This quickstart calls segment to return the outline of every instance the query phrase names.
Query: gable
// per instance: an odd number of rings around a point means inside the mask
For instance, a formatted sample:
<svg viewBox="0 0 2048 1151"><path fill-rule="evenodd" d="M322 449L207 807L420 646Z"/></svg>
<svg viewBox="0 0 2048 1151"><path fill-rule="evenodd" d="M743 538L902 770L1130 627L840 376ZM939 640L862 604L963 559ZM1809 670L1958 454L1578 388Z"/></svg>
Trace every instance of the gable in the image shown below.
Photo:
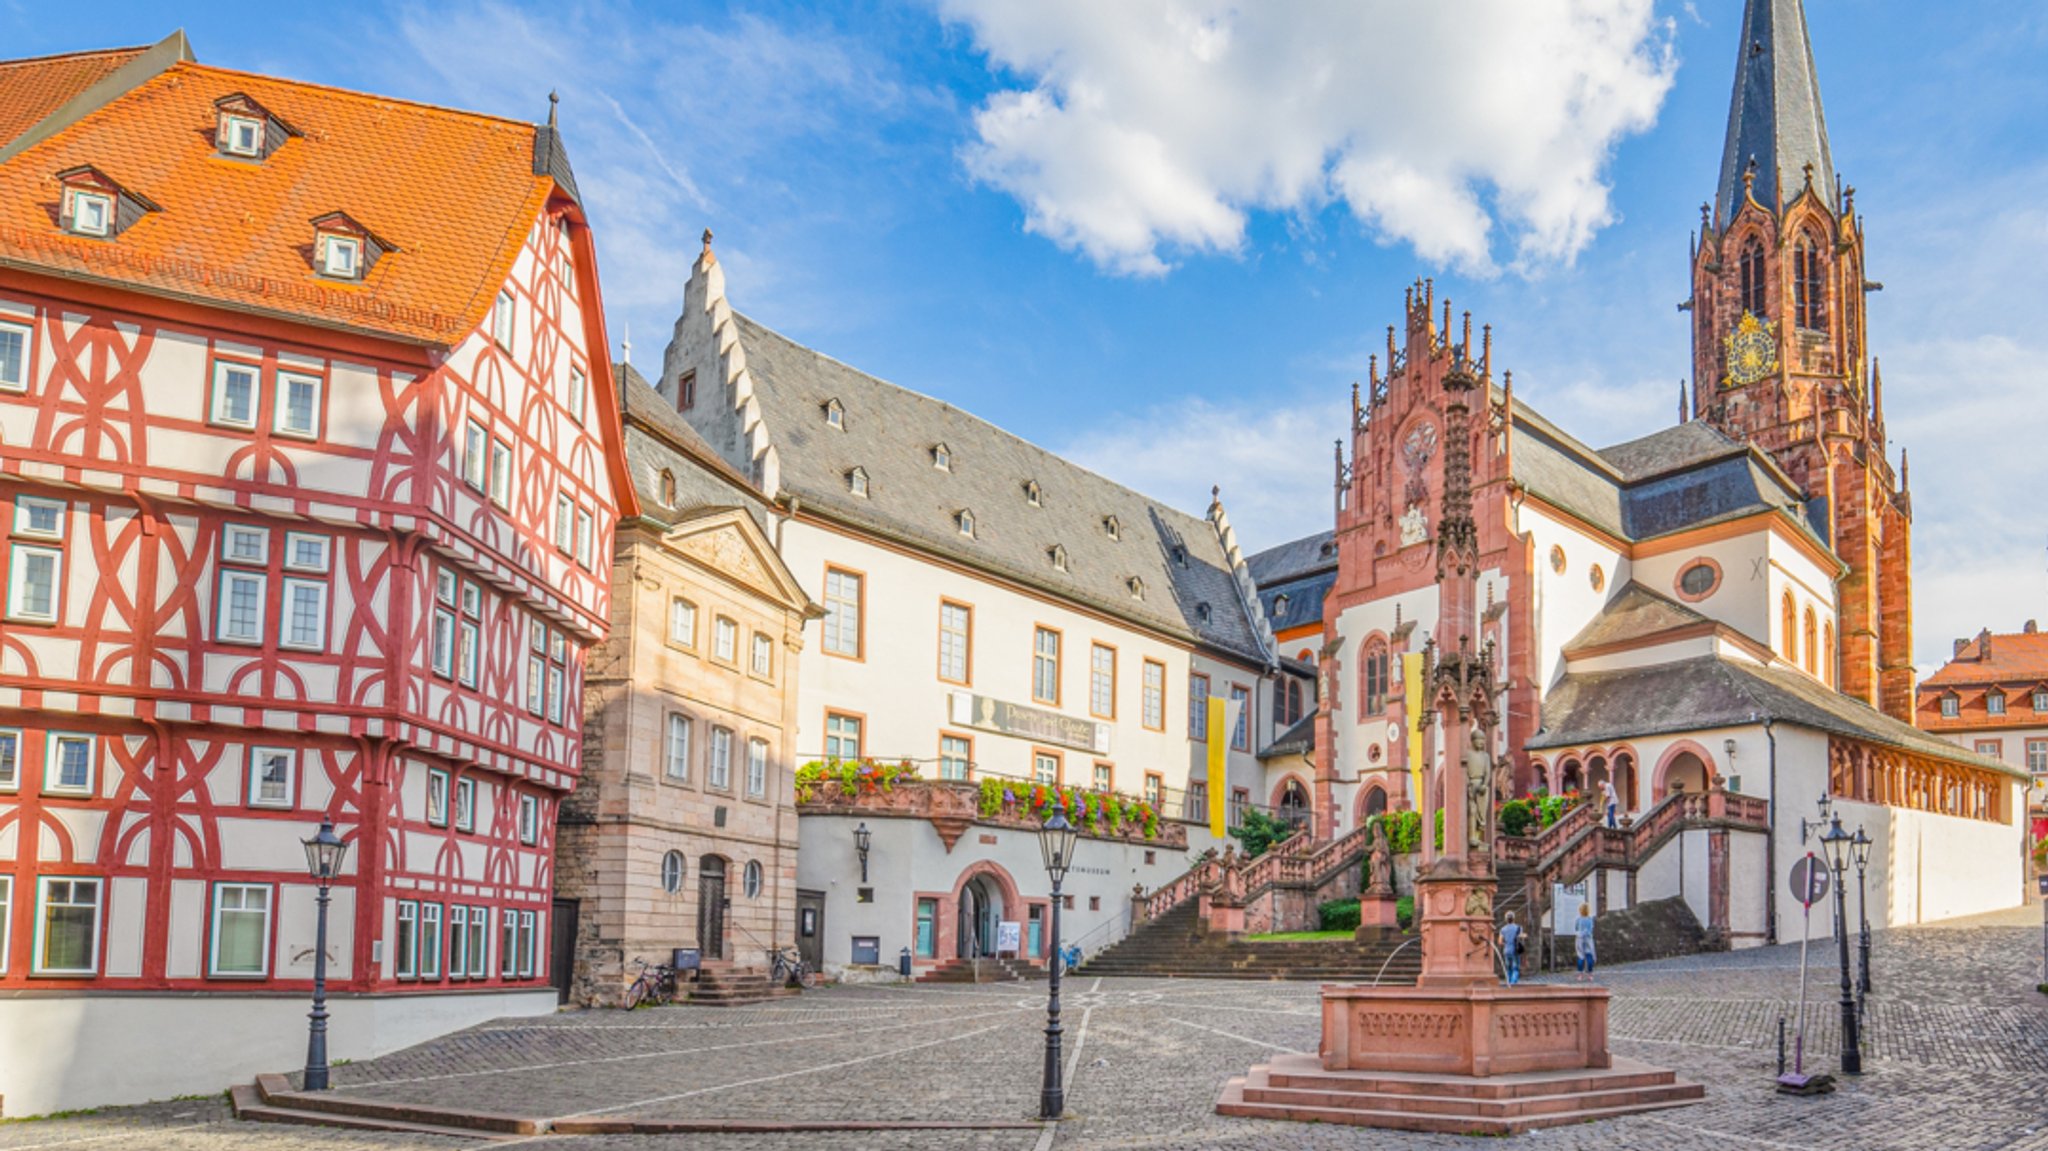
<svg viewBox="0 0 2048 1151"><path fill-rule="evenodd" d="M677 523L661 537L664 547L784 608L808 615L814 606L754 519L742 509L723 509Z"/></svg>

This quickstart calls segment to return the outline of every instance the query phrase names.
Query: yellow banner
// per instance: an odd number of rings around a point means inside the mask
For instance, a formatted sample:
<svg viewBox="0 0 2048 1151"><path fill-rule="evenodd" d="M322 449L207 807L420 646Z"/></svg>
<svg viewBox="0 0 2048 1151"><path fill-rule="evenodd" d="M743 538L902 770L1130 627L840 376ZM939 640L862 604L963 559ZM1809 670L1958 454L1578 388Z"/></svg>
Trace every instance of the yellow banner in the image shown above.
<svg viewBox="0 0 2048 1151"><path fill-rule="evenodd" d="M1227 799L1227 753L1231 732L1228 726L1227 700L1223 697L1211 695L1208 699L1207 737L1208 807L1211 834L1220 839L1226 835Z"/></svg>
<svg viewBox="0 0 2048 1151"><path fill-rule="evenodd" d="M1419 653L1404 653L1401 658L1404 688L1408 757L1412 788L1411 797L1416 809L1421 811L1423 790L1422 778L1424 762L1421 736L1423 708L1423 656Z"/></svg>

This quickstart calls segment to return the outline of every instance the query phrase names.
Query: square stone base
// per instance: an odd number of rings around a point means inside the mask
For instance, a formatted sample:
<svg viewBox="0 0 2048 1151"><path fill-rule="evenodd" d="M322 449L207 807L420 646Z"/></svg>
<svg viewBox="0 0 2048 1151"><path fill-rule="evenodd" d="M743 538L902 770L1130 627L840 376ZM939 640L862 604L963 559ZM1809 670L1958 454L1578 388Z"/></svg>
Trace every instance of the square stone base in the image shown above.
<svg viewBox="0 0 2048 1151"><path fill-rule="evenodd" d="M1323 987L1321 1062L1325 1068L1483 1077L1526 1072L1607 1068L1612 1063L1607 1044L1608 990L1597 986L1502 985L1497 983L1452 987L1403 987L1332 985Z"/></svg>

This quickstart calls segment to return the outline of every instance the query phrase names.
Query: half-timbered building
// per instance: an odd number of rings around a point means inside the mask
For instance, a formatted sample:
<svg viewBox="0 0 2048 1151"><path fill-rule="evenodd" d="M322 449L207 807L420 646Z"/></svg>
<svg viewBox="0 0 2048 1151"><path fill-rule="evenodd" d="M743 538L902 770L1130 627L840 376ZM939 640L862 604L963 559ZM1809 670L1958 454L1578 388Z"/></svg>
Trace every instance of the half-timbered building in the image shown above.
<svg viewBox="0 0 2048 1151"><path fill-rule="evenodd" d="M327 932L334 1057L364 1056L490 1016L551 1009L549 940L554 812L578 776L583 652L607 632L613 525L627 503L591 234L552 111L541 126L199 64L177 34L150 48L0 63L0 487L7 532L0 665L0 1076L15 1114L218 1088L227 1076L290 1067L304 1049L304 1000L314 968L315 899L300 844L327 816L352 843Z"/></svg>

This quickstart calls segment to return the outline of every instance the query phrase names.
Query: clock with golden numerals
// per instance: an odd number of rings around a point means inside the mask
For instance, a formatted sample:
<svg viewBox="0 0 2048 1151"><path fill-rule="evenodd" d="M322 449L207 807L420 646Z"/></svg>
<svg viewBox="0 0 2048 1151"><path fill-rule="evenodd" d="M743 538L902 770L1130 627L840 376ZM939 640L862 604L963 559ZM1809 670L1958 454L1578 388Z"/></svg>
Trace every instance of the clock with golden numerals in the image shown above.
<svg viewBox="0 0 2048 1151"><path fill-rule="evenodd" d="M1726 337L1727 369L1726 385L1741 386L1755 383L1772 374L1777 368L1774 325L1769 321L1760 319L1751 313L1745 312L1736 329Z"/></svg>

